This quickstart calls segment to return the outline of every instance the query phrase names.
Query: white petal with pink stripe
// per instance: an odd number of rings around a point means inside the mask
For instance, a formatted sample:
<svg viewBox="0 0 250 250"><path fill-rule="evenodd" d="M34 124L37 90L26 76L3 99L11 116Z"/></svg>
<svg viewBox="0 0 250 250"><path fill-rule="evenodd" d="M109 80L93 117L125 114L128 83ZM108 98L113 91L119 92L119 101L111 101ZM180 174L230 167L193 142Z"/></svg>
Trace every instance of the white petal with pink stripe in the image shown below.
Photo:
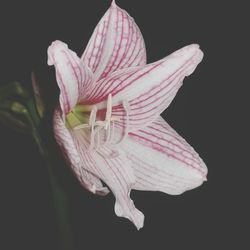
<svg viewBox="0 0 250 250"><path fill-rule="evenodd" d="M71 167L82 186L91 192L101 195L106 195L110 191L105 187L103 187L102 183L98 177L94 175L92 171L87 171L87 167L85 166L85 162L82 161L75 143L70 131L66 128L62 113L61 113L60 109L56 109L54 115L54 119L53 124L55 137L60 147L64 154L65 159Z"/></svg>
<svg viewBox="0 0 250 250"><path fill-rule="evenodd" d="M60 95L59 99L61 108L65 114L69 113L74 106L80 101L84 99L85 91L89 86L92 82L92 73L82 62L78 57L75 52L71 51L66 44L60 41L55 41L49 46L48 51L48 65L54 65L56 70L56 77L58 85L60 89Z"/></svg>
<svg viewBox="0 0 250 250"><path fill-rule="evenodd" d="M207 168L203 161L191 146L175 131L167 123L163 118L160 117L149 126L143 129L130 134L126 141L121 145L133 167L135 175L137 179L134 189L142 190L159 191L174 195L183 193L185 191L198 187L206 180Z"/></svg>
<svg viewBox="0 0 250 250"><path fill-rule="evenodd" d="M93 89L87 96L86 102L90 104L96 104L100 110L106 107L106 101L108 94L112 94L113 109L112 112L114 117L120 117L120 125L123 126L125 113L121 104L125 100L127 101L130 107L129 119L131 127L130 128L131 131L137 130L149 124L161 114L169 105L175 96L178 90L181 86L184 78L192 73L203 58L203 54L198 45L194 44L185 47L179 50L165 58L157 62L143 66L127 69L121 71L115 72L105 79L101 81L96 85L93 85Z"/></svg>
<svg viewBox="0 0 250 250"><path fill-rule="evenodd" d="M117 216L123 217L127 218L133 222L138 229L143 228L144 216L135 206L133 202L130 198L130 192L136 181L133 170L129 164L126 156L123 151L115 149L111 147L104 145L101 149L97 150L90 150L90 142L89 138L87 134L84 130L77 130L70 132L72 133L77 150L81 159L81 161L86 169L105 182L109 187L114 195L116 199L115 208L115 212Z"/></svg>
<svg viewBox="0 0 250 250"><path fill-rule="evenodd" d="M82 57L83 62L94 72L94 78L96 81L106 77L111 73L124 68L132 67L146 64L146 53L144 41L140 31L134 20L130 17L128 13L117 6L114 0L111 6L100 21L97 26L92 36Z"/></svg>

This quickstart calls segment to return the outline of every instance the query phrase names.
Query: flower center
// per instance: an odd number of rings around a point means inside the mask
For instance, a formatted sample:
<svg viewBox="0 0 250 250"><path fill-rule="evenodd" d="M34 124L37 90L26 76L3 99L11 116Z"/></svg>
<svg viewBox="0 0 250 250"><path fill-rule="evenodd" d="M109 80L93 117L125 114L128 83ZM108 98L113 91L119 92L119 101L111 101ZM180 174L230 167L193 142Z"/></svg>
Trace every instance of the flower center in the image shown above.
<svg viewBox="0 0 250 250"><path fill-rule="evenodd" d="M72 109L70 113L67 114L66 119L66 124L68 128L72 128L73 129L78 126L84 123L87 123L89 119L89 113L91 110L90 111L84 106L86 105L77 105Z"/></svg>
<svg viewBox="0 0 250 250"><path fill-rule="evenodd" d="M107 100L106 116L104 121L97 120L97 112L98 110L96 106L82 105L78 105L66 116L67 125L71 128L75 130L86 129L90 129L90 149L99 149L101 145L105 145L107 144L112 145L116 145L120 143L125 139L128 134L129 120L129 104L124 100L122 104L126 115L126 119L125 130L120 141L116 144L112 144L115 128L115 123L121 120L116 117L112 116L112 96L110 93ZM101 132L105 130L105 139L101 138Z"/></svg>

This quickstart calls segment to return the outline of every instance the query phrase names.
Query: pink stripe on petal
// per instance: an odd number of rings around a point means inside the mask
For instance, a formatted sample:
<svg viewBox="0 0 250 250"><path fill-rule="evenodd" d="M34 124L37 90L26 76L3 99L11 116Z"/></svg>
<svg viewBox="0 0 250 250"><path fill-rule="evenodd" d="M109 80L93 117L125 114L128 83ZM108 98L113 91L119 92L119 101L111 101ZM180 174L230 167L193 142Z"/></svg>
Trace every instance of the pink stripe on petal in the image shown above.
<svg viewBox="0 0 250 250"><path fill-rule="evenodd" d="M146 64L146 53L144 41L139 29L133 20L126 11L121 9L113 2L111 6L100 21L97 26L92 36L82 57L83 62L87 64L89 68L93 71L95 80L104 78L112 72L125 68Z"/></svg>
<svg viewBox="0 0 250 250"><path fill-rule="evenodd" d="M161 191L171 194L178 194L201 185L206 178L207 172L207 167L199 156L191 146L166 123L163 118L159 117L152 125L133 133L130 133L128 138L122 146L123 149L126 153L128 158L133 166L137 181L134 187L135 189L144 190Z"/></svg>

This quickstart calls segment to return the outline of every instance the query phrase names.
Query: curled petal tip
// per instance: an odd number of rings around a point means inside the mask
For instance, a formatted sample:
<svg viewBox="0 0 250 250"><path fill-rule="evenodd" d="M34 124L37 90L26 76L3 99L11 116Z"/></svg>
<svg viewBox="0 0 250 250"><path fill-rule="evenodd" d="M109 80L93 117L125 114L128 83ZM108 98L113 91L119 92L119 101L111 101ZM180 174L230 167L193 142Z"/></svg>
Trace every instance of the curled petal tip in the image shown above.
<svg viewBox="0 0 250 250"><path fill-rule="evenodd" d="M172 54L172 55L177 56L181 56L187 54L193 54L199 50L200 50L199 47L201 47L197 44L190 44L192 45L188 45L184 47L182 47L182 48L178 50L173 53Z"/></svg>
<svg viewBox="0 0 250 250"><path fill-rule="evenodd" d="M68 45L65 43L61 41L57 40L55 41L53 41L49 47L48 50L50 51L62 49L68 49Z"/></svg>
<svg viewBox="0 0 250 250"><path fill-rule="evenodd" d="M193 73L193 72L198 64L202 61L203 57L203 53L200 49L200 46L197 44L191 44L180 49L171 54L170 57L172 57L172 56L179 59L181 61L190 61L190 66L191 66L189 71L187 71L185 75L188 76ZM196 67L193 67L194 66Z"/></svg>
<svg viewBox="0 0 250 250"><path fill-rule="evenodd" d="M116 202L115 205L115 214L120 217L123 217L128 219L132 222L133 222L137 229L138 230L142 228L144 224L144 214L135 207L133 202L131 199L127 204L129 208L130 209L124 209L119 202Z"/></svg>
<svg viewBox="0 0 250 250"><path fill-rule="evenodd" d="M203 182L207 181L206 174L199 172L198 174L195 170L193 177L193 185L190 185L192 186L187 189L192 189L198 187L203 184Z"/></svg>
<svg viewBox="0 0 250 250"><path fill-rule="evenodd" d="M184 48L188 50L195 50L200 48L200 45L195 43L193 44L188 45L183 48L184 50Z"/></svg>
<svg viewBox="0 0 250 250"><path fill-rule="evenodd" d="M204 182L208 181L207 176L208 171L206 166L204 166L203 172L204 170L202 178L203 182Z"/></svg>
<svg viewBox="0 0 250 250"><path fill-rule="evenodd" d="M56 40L51 43L52 48L54 46L60 46L64 48L68 48L68 45L65 43L59 40Z"/></svg>
<svg viewBox="0 0 250 250"><path fill-rule="evenodd" d="M51 44L48 48L48 60L47 62L49 66L55 65L54 64L55 62L54 57L54 53L60 49L67 49L68 47L69 46L65 43L61 41L57 40L56 40L51 43Z"/></svg>
<svg viewBox="0 0 250 250"><path fill-rule="evenodd" d="M200 47L200 45L195 43L193 44L191 44L186 47L189 49L199 49Z"/></svg>
<svg viewBox="0 0 250 250"><path fill-rule="evenodd" d="M50 55L48 50L48 57L47 64L50 66L54 65L54 61L52 57Z"/></svg>
<svg viewBox="0 0 250 250"><path fill-rule="evenodd" d="M122 217L124 217L130 220L136 226L137 230L140 230L144 225L144 214L140 211L134 207L133 202L131 199L130 204L131 205L129 211L124 210L118 202L116 202L115 207L115 209L114 209L117 216Z"/></svg>
<svg viewBox="0 0 250 250"><path fill-rule="evenodd" d="M108 188L104 187L97 187L94 183L89 189L92 193L97 194L104 196L108 194L109 192Z"/></svg>
<svg viewBox="0 0 250 250"><path fill-rule="evenodd" d="M112 0L111 6L117 6L115 0Z"/></svg>
<svg viewBox="0 0 250 250"><path fill-rule="evenodd" d="M141 213L138 209L138 220L134 221L132 222L134 222L137 229L137 230L141 230L139 229L143 228L144 224L144 217L143 213Z"/></svg>

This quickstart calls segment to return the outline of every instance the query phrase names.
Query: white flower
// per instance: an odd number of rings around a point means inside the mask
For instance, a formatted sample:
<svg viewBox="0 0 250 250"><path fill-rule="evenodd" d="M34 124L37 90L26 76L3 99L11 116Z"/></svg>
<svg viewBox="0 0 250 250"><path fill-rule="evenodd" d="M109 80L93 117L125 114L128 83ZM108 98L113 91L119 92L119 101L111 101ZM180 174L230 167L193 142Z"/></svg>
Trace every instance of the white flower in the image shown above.
<svg viewBox="0 0 250 250"><path fill-rule="evenodd" d="M72 169L83 186L93 193L104 195L108 193L108 188L103 186L101 180L110 188L116 198L115 209L116 214L130 219L138 229L143 226L144 216L134 205L130 197L131 189L141 190L160 191L174 195L180 194L187 190L197 187L206 180L207 168L194 149L161 118L160 114L168 107L182 84L184 78L192 73L203 58L203 54L198 45L189 45L154 63L146 64L146 52L143 38L139 29L132 18L113 1L111 6L97 26L81 59L64 43L56 40L48 49L48 65L55 65L57 82L60 89L60 104L54 114L54 125L55 137Z"/></svg>

